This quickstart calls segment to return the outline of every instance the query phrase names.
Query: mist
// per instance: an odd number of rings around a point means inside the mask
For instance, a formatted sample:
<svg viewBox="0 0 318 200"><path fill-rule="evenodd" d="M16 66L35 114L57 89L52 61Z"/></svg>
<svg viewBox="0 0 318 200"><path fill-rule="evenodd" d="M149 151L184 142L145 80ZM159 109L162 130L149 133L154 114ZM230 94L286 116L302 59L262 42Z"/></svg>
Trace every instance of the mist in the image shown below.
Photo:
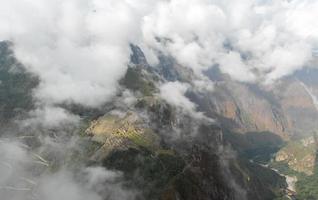
<svg viewBox="0 0 318 200"><path fill-rule="evenodd" d="M155 68L158 64L160 55L171 56L181 67L193 70L196 78L194 84L197 89L213 90L213 82L208 80L203 73L208 69L217 66L223 74L228 74L234 81L268 85L273 84L280 79L308 66L313 60L313 51L318 48L318 28L315 21L318 17L318 2L313 0L281 0L277 1L243 0L234 1L224 0L87 0L0 0L0 41L11 41L14 55L27 71L39 78L39 84L32 92L36 107L30 111L27 117L17 123L21 129L31 130L40 138L38 147L34 149L15 138L0 138L0 196L6 200L23 200L28 199L55 200L59 199L78 200L101 200L105 199L116 200L134 199L138 192L124 188L122 173L98 167L81 166L75 170L61 164L56 171L49 171L50 163L39 155L58 147L55 158L65 160L65 150L75 150L77 138L72 135L82 122L81 117L68 110L65 105L78 105L87 108L99 108L112 100L121 88L119 81L123 78L130 63L131 44L138 45L144 53L150 65ZM169 82L160 85L159 97L198 119L206 118L203 114L196 111L197 106L186 97L186 93L193 85L179 82ZM124 101L129 107L136 100L132 93L125 92ZM53 131L54 137L47 136Z"/></svg>
<svg viewBox="0 0 318 200"><path fill-rule="evenodd" d="M41 82L34 94L37 99L44 104L75 103L91 107L97 107L110 100L118 88L118 81L125 73L129 59L130 52L129 43L140 45L150 63L156 65L158 52L173 56L180 65L193 69L196 74L202 75L202 71L217 64L222 72L228 74L235 80L246 82L256 82L271 83L278 79L306 66L312 59L312 51L317 47L318 31L312 20L317 18L318 3L310 0L300 1L267 1L243 0L234 2L202 0L196 1L147 1L143 0L133 1L102 1L98 0L64 1L15 0L2 2L0 22L0 40L7 40L13 42L15 55L27 68L31 72L39 76Z"/></svg>

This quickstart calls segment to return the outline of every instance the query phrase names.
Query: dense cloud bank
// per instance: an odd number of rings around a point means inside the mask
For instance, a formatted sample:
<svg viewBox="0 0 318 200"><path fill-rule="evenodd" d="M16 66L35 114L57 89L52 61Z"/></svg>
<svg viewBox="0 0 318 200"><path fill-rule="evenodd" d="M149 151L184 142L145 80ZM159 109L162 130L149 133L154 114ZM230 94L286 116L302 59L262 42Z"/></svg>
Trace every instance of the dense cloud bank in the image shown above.
<svg viewBox="0 0 318 200"><path fill-rule="evenodd" d="M135 43L142 47L150 63L156 64L158 52L173 56L183 66L191 68L200 76L203 70L218 64L222 72L230 74L232 78L241 81L270 83L303 67L312 59L312 51L317 48L318 32L315 21L318 16L318 2L313 0L272 1L250 0L229 1L211 0L155 0L128 0L120 1L110 0L106 1L98 0L70 0L66 1L56 0L45 1L41 0L17 0L7 1L1 0L0 39L14 41L15 53L21 62L25 64L29 70L40 77L41 83L34 94L40 101L51 104L66 102L72 102L95 107L100 105L111 98L116 91L118 80L122 77L126 70L130 52L129 43Z"/></svg>

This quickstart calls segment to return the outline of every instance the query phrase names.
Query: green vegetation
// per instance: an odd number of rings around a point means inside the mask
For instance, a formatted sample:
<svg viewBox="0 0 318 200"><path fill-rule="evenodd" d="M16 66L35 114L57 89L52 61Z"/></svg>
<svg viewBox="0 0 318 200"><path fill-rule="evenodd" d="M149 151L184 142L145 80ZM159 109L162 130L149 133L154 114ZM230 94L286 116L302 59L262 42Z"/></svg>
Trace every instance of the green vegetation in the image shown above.
<svg viewBox="0 0 318 200"><path fill-rule="evenodd" d="M230 143L234 149L238 151L240 155L252 160L258 163L265 164L269 162L272 157L272 154L276 153L284 144L283 140L275 134L270 132L249 132L244 134L236 133L227 130L223 130L224 135L224 139Z"/></svg>
<svg viewBox="0 0 318 200"><path fill-rule="evenodd" d="M141 92L144 96L151 96L154 91L155 91L155 87L154 83L150 81L145 79L142 75L142 73L141 69L137 68L129 67L123 80L121 81L123 85L132 90Z"/></svg>
<svg viewBox="0 0 318 200"><path fill-rule="evenodd" d="M280 173L285 174L291 176L296 176L298 180L296 183L296 185L297 199L302 200L318 200L318 173L316 172L312 175L309 176L302 173L297 172L289 168L287 164L282 162L271 163L271 167L275 168L275 169L279 170Z"/></svg>
<svg viewBox="0 0 318 200"><path fill-rule="evenodd" d="M78 135L81 137L87 137L86 129L87 130L89 128L90 124L90 120L85 118L83 120L82 118L78 131Z"/></svg>
<svg viewBox="0 0 318 200"><path fill-rule="evenodd" d="M129 130L125 131L118 130L117 134L121 136L121 137L125 137L131 141L136 145L151 150L154 148L155 148L154 142L156 141L157 137L152 131L147 129L140 131L136 130L136 129L131 127Z"/></svg>
<svg viewBox="0 0 318 200"><path fill-rule="evenodd" d="M317 162L316 160L315 170L314 168L314 173L311 175L310 176L301 174L302 175L297 176L298 180L296 183L297 198L303 200L318 200L318 169Z"/></svg>
<svg viewBox="0 0 318 200"><path fill-rule="evenodd" d="M65 158L64 162L68 167L75 168L82 164L83 163L85 163L90 160L90 159L102 145L100 143L96 142L93 141L88 138L82 138L77 141L77 146L80 148L74 149L71 150L73 151L67 152L66 151L67 155Z"/></svg>
<svg viewBox="0 0 318 200"><path fill-rule="evenodd" d="M280 150L287 152L292 155L298 160L300 160L308 155L315 155L315 147L314 143L307 146L304 146L301 141L291 141L282 149Z"/></svg>
<svg viewBox="0 0 318 200"><path fill-rule="evenodd" d="M274 200L290 200L290 198L285 195L284 196L275 198Z"/></svg>
<svg viewBox="0 0 318 200"><path fill-rule="evenodd" d="M296 189L297 195L297 199L302 200L318 200L318 174L316 156L315 142L311 141L310 138L301 140L292 141L287 144L284 148L282 148L278 154L283 154L280 156L284 156L288 155L288 159L277 162L279 161L272 161L269 167L277 169L281 173L290 176L297 176ZM296 171L295 169L299 170L303 168L312 170L313 174L312 175L306 174L304 170L300 171ZM304 158L308 158L309 156L313 159L312 162L305 163ZM307 166L304 164L312 165L314 166Z"/></svg>
<svg viewBox="0 0 318 200"><path fill-rule="evenodd" d="M242 134L232 132L228 130L223 130L225 140L229 142L232 146L240 154L238 161L240 162L233 162L231 166L231 170L240 184L244 186L244 188L249 188L248 194L250 195L247 199L257 199L261 193L262 199L266 199L285 200L283 188L287 186L284 178L269 168L258 165L261 164L268 164L276 152L285 145L284 141L276 134L269 132L250 132ZM248 161L253 159L253 162Z"/></svg>
<svg viewBox="0 0 318 200"><path fill-rule="evenodd" d="M303 173L298 172L290 168L286 162L281 162L283 161L277 162L274 161L269 164L269 166L274 169L275 169L281 173L282 174L284 174L290 176L294 176L301 177L306 175Z"/></svg>
<svg viewBox="0 0 318 200"><path fill-rule="evenodd" d="M145 199L157 199L164 192L166 188L175 177L182 172L183 168L185 167L185 163L182 158L177 155L162 154L154 155L149 151L145 149L141 149L129 148L128 150L118 151L114 151L103 161L103 165L110 169L118 170L123 171L124 175L127 179L132 181L126 184L129 186L138 187L142 192Z"/></svg>
<svg viewBox="0 0 318 200"><path fill-rule="evenodd" d="M170 149L160 149L156 151L157 154L162 155L171 155L171 156L175 155L175 151L174 151Z"/></svg>
<svg viewBox="0 0 318 200"><path fill-rule="evenodd" d="M258 164L249 162L247 159L241 158L237 162L233 162L231 166L231 170L233 174L238 178L236 179L242 183L240 184L246 186L243 188L251 188L250 195L261 194L263 197L263 199L274 199L272 198L283 196L282 188L286 187L285 179L270 169L259 165ZM255 199L254 195L249 197L248 199Z"/></svg>
<svg viewBox="0 0 318 200"><path fill-rule="evenodd" d="M22 111L25 110L29 110L33 107L32 96L32 89L36 87L38 83L38 79L25 71L21 64L18 63L10 49L10 45L6 42L0 42L0 120L8 120L14 117Z"/></svg>
<svg viewBox="0 0 318 200"><path fill-rule="evenodd" d="M298 199L305 200L317 200L318 198L318 172L316 171L313 175L309 176L300 176L296 184L297 195Z"/></svg>
<svg viewBox="0 0 318 200"><path fill-rule="evenodd" d="M93 140L103 144L106 142L110 143L108 145L111 149L112 144L121 146L122 143L125 143L125 146L129 145L131 147L140 147L148 149L150 151L154 151L158 149L158 143L159 139L157 135L149 128L143 127L140 125L141 121L138 115L128 112L124 117L120 117L112 115L109 115L102 117L95 121L91 122L90 126L86 129L85 134L89 134L93 136Z"/></svg>

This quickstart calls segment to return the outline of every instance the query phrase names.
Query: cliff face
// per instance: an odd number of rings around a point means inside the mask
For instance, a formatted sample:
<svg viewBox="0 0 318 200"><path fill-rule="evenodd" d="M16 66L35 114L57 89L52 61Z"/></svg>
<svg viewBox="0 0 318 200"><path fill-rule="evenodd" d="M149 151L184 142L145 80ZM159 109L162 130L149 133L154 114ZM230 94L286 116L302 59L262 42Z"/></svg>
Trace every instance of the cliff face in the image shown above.
<svg viewBox="0 0 318 200"><path fill-rule="evenodd" d="M258 132L265 131L269 131L275 133L279 135L283 138L288 138L288 130L290 129L290 125L280 105L275 98L276 97L267 91L263 91L257 86L252 86L236 83L224 83L215 87L219 88L215 91L215 95L220 96L220 99L215 99L215 105L218 114L233 121L238 127L234 131L243 132L250 132L254 131ZM220 94L225 92L223 91L227 91L228 95Z"/></svg>
<svg viewBox="0 0 318 200"><path fill-rule="evenodd" d="M213 91L208 91L198 94L189 93L188 96L199 106L199 110L218 121L220 125L239 133L252 132L259 132L268 131L276 134L286 140L293 138L299 138L309 136L311 131L316 130L318 127L316 120L318 116L317 105L318 105L314 95L318 93L318 84L316 80L318 76L317 70L313 69L309 72L304 70L283 79L271 85L265 85L254 83L245 83L234 81L227 75L220 72L216 66L206 71L205 75L215 83ZM160 64L153 69L162 78L169 81L179 81L192 84L195 79L194 73L189 69L178 65L173 59L162 56L160 59Z"/></svg>
<svg viewBox="0 0 318 200"><path fill-rule="evenodd" d="M278 86L276 90L276 94L280 99L280 104L281 104L286 117L290 124L290 135L294 138L301 138L311 136L313 131L314 131L318 128L317 121L318 113L317 107L315 104L315 95L311 93L309 87L306 83L302 82L296 77L292 79L292 78L286 80Z"/></svg>
<svg viewBox="0 0 318 200"><path fill-rule="evenodd" d="M316 121L318 115L317 106L314 94L316 86L308 86L295 76L288 77L271 86L265 86L252 84L248 84L232 81L230 78L223 74L216 75L215 71L209 73L215 73L210 78L216 82L214 91L210 94L205 94L205 97L200 99L201 109L207 111L209 115L219 120L221 124L225 124L226 128L231 127L233 131L244 133L245 132L257 132L268 131L277 134L285 139L306 137L314 130L318 128Z"/></svg>

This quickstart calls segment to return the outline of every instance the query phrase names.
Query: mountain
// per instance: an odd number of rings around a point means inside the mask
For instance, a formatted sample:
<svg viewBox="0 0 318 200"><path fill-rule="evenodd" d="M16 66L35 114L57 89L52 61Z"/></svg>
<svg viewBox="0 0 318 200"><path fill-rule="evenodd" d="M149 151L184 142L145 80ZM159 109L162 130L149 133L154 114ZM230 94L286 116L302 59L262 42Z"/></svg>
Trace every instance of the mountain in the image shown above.
<svg viewBox="0 0 318 200"><path fill-rule="evenodd" d="M308 179L312 179L315 174L316 161L316 142L313 138L313 134L317 129L317 104L316 100L317 88L316 80L317 72L316 68L303 69L290 76L284 78L273 85L251 84L234 81L227 75L221 73L216 66L206 72L206 75L215 83L214 90L210 92L191 91L186 94L189 99L197 104L198 110L202 112L207 116L215 119L222 132L223 143L228 144L239 154L238 158L251 159L260 164L268 164L270 161L270 167L277 167L279 171L286 175L294 175L280 170L280 167L275 164L277 160L282 163L288 163L289 172L295 169L300 173L305 172L306 175L301 177L296 190L300 198L317 198L317 196L311 197L303 193L304 189L299 189L300 184ZM152 69L158 73L164 80L185 82L191 84L195 79L194 72L177 64L170 58L161 57L159 67ZM283 152L288 154L287 158L280 160ZM291 193L292 198L295 198L294 193ZM305 145L298 148L299 144ZM296 159L298 155L300 159Z"/></svg>
<svg viewBox="0 0 318 200"><path fill-rule="evenodd" d="M161 55L157 66L151 66L138 46L131 45L131 58L126 74L120 81L120 89L112 100L99 108L88 108L68 102L62 105L68 112L81 118L79 126L66 128L59 136L54 128L45 131L42 126L36 131L32 128L17 131L16 135L24 137L23 142L31 151L39 152L41 162L49 163L47 170L39 169L39 173L53 173L65 167L76 170L81 166L101 166L106 169L120 172L123 176L124 189L136 191L136 199L189 200L195 199L202 200L214 199L241 200L245 199L264 200L294 198L295 194L289 194L286 178L282 174L291 175L278 168L280 174L274 169L284 166L293 170L306 173L300 181L311 179L315 172L315 142L311 132L317 129L317 105L314 98L318 87L313 77L308 83L306 72L301 71L272 85L253 84L234 81L215 66L205 72L206 77L214 82L213 90L197 87L195 83L198 77L192 70L181 65L169 56ZM4 130L13 124L21 125L37 105L31 93L38 85L38 78L26 71L24 66L16 60L8 42L0 42L0 49L0 117L1 121L0 126ZM160 95L161 84L178 82L190 86L185 93L186 98L195 105L196 110L183 110ZM59 157L55 150L43 150L42 142L45 137L62 142L76 138L75 147ZM25 134L33 139L24 138ZM275 165L278 161L282 165Z"/></svg>

